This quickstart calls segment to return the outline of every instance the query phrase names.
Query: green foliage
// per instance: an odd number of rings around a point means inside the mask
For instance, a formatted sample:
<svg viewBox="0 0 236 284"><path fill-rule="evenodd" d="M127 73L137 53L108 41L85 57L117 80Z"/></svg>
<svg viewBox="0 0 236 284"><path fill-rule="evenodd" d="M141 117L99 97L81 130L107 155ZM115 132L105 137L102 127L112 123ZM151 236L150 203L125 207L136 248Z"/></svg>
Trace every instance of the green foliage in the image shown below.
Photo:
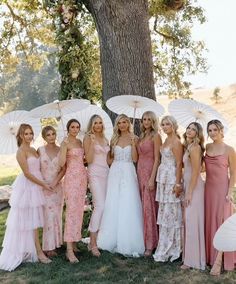
<svg viewBox="0 0 236 284"><path fill-rule="evenodd" d="M200 41L195 41L192 39L191 30L194 23L198 22L202 24L206 20L201 7L195 5L195 1L191 0L185 1L185 4L181 10L177 13L156 5L164 1L159 0L157 1L151 1L150 13L153 18L154 16L152 39L153 37L153 50L154 66L157 88L161 93L165 93L172 97L181 97L188 98L191 94L190 89L191 83L185 80L186 75L194 75L198 72L205 72L207 69L206 61L204 57L204 52L206 52L204 42Z"/></svg>
<svg viewBox="0 0 236 284"><path fill-rule="evenodd" d="M47 60L43 62L43 65L40 70L34 70L27 64L26 60L20 57L20 64L17 66L15 71L11 73L3 73L2 77L0 77L0 85L4 88L4 93L0 100L0 106L5 108L4 113L13 109L17 109L30 110L35 107L43 104L48 103L58 98L58 94L60 85L59 77L57 71L55 54L54 56L50 55Z"/></svg>

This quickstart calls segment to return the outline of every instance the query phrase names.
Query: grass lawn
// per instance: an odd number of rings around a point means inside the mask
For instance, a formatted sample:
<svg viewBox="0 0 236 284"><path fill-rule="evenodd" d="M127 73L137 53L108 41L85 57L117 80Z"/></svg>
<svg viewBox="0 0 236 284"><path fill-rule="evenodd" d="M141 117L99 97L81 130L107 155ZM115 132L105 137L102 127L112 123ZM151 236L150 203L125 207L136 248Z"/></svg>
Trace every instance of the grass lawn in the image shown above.
<svg viewBox="0 0 236 284"><path fill-rule="evenodd" d="M223 273L220 277L213 277L209 275L209 269L204 272L196 270L182 271L180 268L181 262L180 260L173 263L156 263L150 258L127 258L118 254L111 254L107 252L103 252L100 258L92 257L83 243L78 244L80 251L78 255L80 262L76 264L70 264L65 258L65 247L59 250L57 257L53 258L53 262L47 265L39 263L28 263L20 265L14 272L5 272L0 270L0 284L8 283L21 284L30 283L34 284L39 283L64 283L62 284L72 283L147 283L153 284L158 283L179 283L183 284L192 283L236 283L236 272ZM15 177L19 173L19 169L0 168L0 185L7 184L11 184ZM0 244L2 243L5 227L4 225L7 217L8 210L5 210L0 213ZM89 213L86 211L84 220L83 235L87 237L88 231Z"/></svg>
<svg viewBox="0 0 236 284"><path fill-rule="evenodd" d="M1 166L0 169L0 186L7 185L13 184L12 183L18 174L19 174L20 170L19 168L9 167L5 167Z"/></svg>
<svg viewBox="0 0 236 284"><path fill-rule="evenodd" d="M76 264L70 264L65 258L65 246L59 251L59 255L53 259L53 262L49 264L33 263L27 263L20 266L13 272L8 272L0 271L0 283L4 284L7 283L33 283L31 284L41 283L125 283L179 283L183 284L188 283L236 283L236 272L223 273L220 277L211 277L208 270L204 272L195 270L185 271L180 270L181 261L177 261L173 263L155 263L152 259L140 258L127 258L118 254L111 254L107 252L102 252L102 256L99 258L92 257L83 243L79 243L79 247L80 251L78 255L80 262ZM4 210L0 215L0 243L2 243L5 228L4 224L7 216L8 210Z"/></svg>

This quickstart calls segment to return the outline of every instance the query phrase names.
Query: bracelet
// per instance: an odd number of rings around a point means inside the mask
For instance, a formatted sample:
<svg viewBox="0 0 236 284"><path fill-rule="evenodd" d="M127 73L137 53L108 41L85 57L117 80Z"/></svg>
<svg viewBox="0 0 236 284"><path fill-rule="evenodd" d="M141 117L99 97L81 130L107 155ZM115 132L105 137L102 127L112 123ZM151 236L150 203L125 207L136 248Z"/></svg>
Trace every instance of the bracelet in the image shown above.
<svg viewBox="0 0 236 284"><path fill-rule="evenodd" d="M176 187L181 187L181 184L175 184Z"/></svg>

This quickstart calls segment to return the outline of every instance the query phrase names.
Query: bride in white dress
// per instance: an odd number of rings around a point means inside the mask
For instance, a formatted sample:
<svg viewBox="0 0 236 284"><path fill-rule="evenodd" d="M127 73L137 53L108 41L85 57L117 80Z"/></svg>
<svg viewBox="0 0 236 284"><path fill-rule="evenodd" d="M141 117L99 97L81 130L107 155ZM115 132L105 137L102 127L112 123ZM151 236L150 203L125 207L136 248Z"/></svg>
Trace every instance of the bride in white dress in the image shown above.
<svg viewBox="0 0 236 284"><path fill-rule="evenodd" d="M131 124L129 119L126 115L122 114L117 117L115 122L114 131L111 141L111 152L108 158L112 164L109 171L107 187L107 192L104 211L98 236L98 245L101 249L120 253L126 256L132 256L137 257L143 254L145 248L144 243L142 210L136 171L133 162L136 162L138 157L136 147L136 138L131 130Z"/></svg>

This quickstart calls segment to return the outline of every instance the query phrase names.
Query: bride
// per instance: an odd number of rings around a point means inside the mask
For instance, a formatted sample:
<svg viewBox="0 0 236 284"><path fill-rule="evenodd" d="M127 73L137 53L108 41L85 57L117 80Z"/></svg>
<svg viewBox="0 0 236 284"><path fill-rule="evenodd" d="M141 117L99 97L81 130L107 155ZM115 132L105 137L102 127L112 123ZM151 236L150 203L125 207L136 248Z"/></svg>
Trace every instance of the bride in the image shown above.
<svg viewBox="0 0 236 284"><path fill-rule="evenodd" d="M144 247L142 210L138 186L137 176L133 162L136 162L138 157L136 147L137 140L131 130L131 124L129 119L126 115L122 114L117 117L115 122L114 131L111 141L111 150L108 156L108 162L112 163L108 177L106 201L100 229L98 235L98 245L101 249L120 253L126 256L133 256L135 257L143 254L145 247Z"/></svg>

